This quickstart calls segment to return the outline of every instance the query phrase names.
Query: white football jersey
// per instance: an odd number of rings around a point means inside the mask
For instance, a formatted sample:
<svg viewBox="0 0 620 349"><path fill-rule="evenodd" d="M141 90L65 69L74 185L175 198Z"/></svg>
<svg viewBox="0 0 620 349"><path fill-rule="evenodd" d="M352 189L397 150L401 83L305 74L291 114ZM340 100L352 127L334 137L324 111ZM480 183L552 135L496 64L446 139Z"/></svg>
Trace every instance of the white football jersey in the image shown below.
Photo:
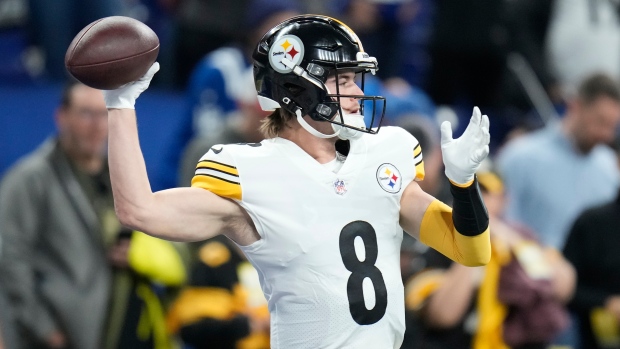
<svg viewBox="0 0 620 349"><path fill-rule="evenodd" d="M207 189L219 195L236 200L250 215L262 239L241 249L259 273L262 288L269 305L271 317L271 348L374 348L399 348L404 334L404 297L400 271L400 249L403 231L399 224L400 198L406 186L413 180L423 178L424 174L421 150L416 139L403 129L395 127L382 127L377 135L366 134L350 142L350 150L343 166L336 174L328 170L295 144L282 138L268 139L260 143L221 145L214 146L200 160L192 185Z"/></svg>

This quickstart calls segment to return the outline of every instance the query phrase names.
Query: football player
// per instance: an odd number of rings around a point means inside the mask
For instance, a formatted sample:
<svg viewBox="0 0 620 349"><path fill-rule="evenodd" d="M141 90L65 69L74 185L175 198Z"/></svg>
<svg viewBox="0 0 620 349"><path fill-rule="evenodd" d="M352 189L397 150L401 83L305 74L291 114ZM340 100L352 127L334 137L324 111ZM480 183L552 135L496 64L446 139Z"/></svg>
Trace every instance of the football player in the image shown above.
<svg viewBox="0 0 620 349"><path fill-rule="evenodd" d="M109 160L116 207L120 219L126 225L160 238L179 241L197 241L223 234L239 245L258 272L271 316L271 347L277 348L399 348L404 332L404 298L399 266L399 254L403 230L456 261L469 266L484 265L490 258L488 215L479 194L475 173L481 161L488 155L489 119L475 108L468 127L460 138L453 140L450 123L442 124L442 150L447 176L452 183L453 209L423 191L416 181L424 178L422 151L416 139L400 127L380 127L386 103L381 96L363 96L364 75L378 70L377 60L367 54L355 33L340 21L327 16L303 15L284 21L267 32L257 45L253 55L255 81L261 107L273 111L262 126L266 139L259 143L215 145L200 159L190 188L177 188L153 193L150 188L138 137L134 104L159 67L156 63L142 79L116 90L105 92L109 115Z"/></svg>

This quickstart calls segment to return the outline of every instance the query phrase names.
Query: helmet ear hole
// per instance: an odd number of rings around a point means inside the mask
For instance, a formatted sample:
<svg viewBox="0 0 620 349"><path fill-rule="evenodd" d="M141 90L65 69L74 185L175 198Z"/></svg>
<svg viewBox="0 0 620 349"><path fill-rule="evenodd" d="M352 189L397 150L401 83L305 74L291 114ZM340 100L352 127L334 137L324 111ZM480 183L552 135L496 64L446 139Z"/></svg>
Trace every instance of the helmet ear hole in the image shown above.
<svg viewBox="0 0 620 349"><path fill-rule="evenodd" d="M306 89L296 84L290 83L285 83L283 87L287 89L290 94L294 97L297 97L304 93Z"/></svg>

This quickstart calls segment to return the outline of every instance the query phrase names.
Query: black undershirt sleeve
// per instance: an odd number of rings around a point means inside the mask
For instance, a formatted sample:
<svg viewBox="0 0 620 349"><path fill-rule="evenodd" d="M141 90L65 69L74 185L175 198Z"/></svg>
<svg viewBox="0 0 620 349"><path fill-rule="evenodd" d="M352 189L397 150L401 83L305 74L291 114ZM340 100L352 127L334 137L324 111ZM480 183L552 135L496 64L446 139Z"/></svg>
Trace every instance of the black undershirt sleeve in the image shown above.
<svg viewBox="0 0 620 349"><path fill-rule="evenodd" d="M489 216L481 196L477 179L475 176L473 183L467 187L460 187L450 183L450 190L453 197L453 211L452 216L455 229L461 234L467 236L475 236L484 232L489 227Z"/></svg>

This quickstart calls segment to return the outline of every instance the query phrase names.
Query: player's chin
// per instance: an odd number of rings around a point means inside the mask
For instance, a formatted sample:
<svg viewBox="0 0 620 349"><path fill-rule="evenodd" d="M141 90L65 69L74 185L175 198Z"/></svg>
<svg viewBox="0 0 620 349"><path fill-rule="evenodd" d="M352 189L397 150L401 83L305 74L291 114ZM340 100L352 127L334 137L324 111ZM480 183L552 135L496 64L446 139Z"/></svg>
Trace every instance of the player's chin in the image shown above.
<svg viewBox="0 0 620 349"><path fill-rule="evenodd" d="M366 126L364 116L361 114L357 113L355 114L346 114L344 120L345 125L361 130L366 129Z"/></svg>
<svg viewBox="0 0 620 349"><path fill-rule="evenodd" d="M347 116L357 119L364 120L364 116L358 113L354 113L356 114L348 114Z"/></svg>
<svg viewBox="0 0 620 349"><path fill-rule="evenodd" d="M344 118L340 116L340 114L339 112L335 114L335 115L332 119L332 121L338 123L342 122L347 119L354 119L352 120L359 119L363 119L363 115L362 115L358 113L347 113L345 110L344 114Z"/></svg>

